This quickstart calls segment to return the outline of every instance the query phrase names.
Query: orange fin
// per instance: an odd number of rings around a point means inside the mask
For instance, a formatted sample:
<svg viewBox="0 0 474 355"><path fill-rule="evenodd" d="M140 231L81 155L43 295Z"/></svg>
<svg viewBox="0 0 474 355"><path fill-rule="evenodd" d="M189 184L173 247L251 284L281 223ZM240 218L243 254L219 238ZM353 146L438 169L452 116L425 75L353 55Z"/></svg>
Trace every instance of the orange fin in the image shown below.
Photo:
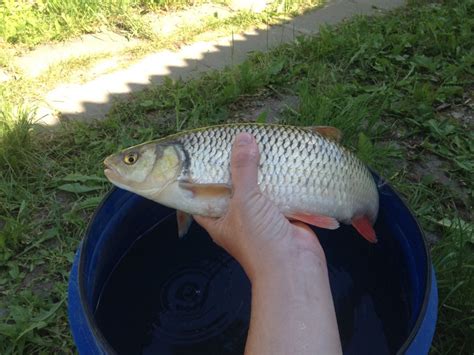
<svg viewBox="0 0 474 355"><path fill-rule="evenodd" d="M187 233L193 220L193 216L185 212L178 210L177 211L177 219L178 231L178 235L180 239L184 237Z"/></svg>
<svg viewBox="0 0 474 355"><path fill-rule="evenodd" d="M305 128L313 132L315 132L329 139L331 139L337 142L340 142L342 138L342 133L338 128L330 126L309 126Z"/></svg>
<svg viewBox="0 0 474 355"><path fill-rule="evenodd" d="M368 241L372 243L376 243L377 242L377 238L375 232L371 223L368 217L366 216L363 216L359 217L353 218L351 222L353 227Z"/></svg>
<svg viewBox="0 0 474 355"><path fill-rule="evenodd" d="M179 183L179 186L184 189L191 191L194 195L206 197L217 197L226 196L231 194L232 190L231 186L226 184L198 184L190 182L183 182L185 181Z"/></svg>
<svg viewBox="0 0 474 355"><path fill-rule="evenodd" d="M327 216L316 215L312 215L300 213L296 213L288 216L289 218L303 222L308 224L327 229L335 229L339 228L339 222L335 218Z"/></svg>

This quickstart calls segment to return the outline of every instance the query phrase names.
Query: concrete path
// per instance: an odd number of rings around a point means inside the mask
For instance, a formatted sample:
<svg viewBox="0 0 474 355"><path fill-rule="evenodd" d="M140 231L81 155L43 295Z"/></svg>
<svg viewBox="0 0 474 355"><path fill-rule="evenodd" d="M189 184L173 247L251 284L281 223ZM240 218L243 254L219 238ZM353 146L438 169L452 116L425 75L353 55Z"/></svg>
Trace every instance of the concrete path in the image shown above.
<svg viewBox="0 0 474 355"><path fill-rule="evenodd" d="M62 117L69 119L78 119L87 120L104 118L115 100L119 100L134 92L144 89L151 84L161 84L166 77L186 79L203 72L241 63L247 58L248 54L257 51L264 51L284 43L294 41L297 36L318 34L320 26L328 24L334 25L355 15L371 15L380 14L404 4L404 0L331 0L323 7L293 19L285 24L277 25L264 29L259 29L228 37L221 38L208 42L197 42L183 47L177 51L166 50L149 55L126 69L104 75L84 84L73 84L60 86L48 93L46 97L47 106L40 109L43 124L56 124L58 119L54 112L59 112Z"/></svg>
<svg viewBox="0 0 474 355"><path fill-rule="evenodd" d="M53 44L42 45L25 55L20 57L15 60L15 65L21 69L23 73L31 77L35 77L47 70L49 66L74 57L99 54L104 53L116 53L125 49L139 44L139 40L126 37L110 31L93 34L86 34L63 43L61 45ZM105 48L104 43L108 43Z"/></svg>

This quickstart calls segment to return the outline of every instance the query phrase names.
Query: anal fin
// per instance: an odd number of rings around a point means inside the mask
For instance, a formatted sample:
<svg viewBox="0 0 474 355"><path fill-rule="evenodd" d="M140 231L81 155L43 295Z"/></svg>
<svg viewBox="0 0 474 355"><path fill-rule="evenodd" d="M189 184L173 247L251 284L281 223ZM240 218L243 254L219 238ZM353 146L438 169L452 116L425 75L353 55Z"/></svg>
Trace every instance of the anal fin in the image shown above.
<svg viewBox="0 0 474 355"><path fill-rule="evenodd" d="M368 217L364 215L365 216L356 217L351 220L352 226L368 241L372 243L376 243L377 239L375 231Z"/></svg>
<svg viewBox="0 0 474 355"><path fill-rule="evenodd" d="M177 218L178 232L178 236L180 239L184 237L187 233L193 220L193 216L185 212L178 210L177 211Z"/></svg>
<svg viewBox="0 0 474 355"><path fill-rule="evenodd" d="M312 215L301 213L296 213L294 214L288 215L289 218L303 222L317 227L333 230L339 228L339 222L335 218L327 216L317 215Z"/></svg>

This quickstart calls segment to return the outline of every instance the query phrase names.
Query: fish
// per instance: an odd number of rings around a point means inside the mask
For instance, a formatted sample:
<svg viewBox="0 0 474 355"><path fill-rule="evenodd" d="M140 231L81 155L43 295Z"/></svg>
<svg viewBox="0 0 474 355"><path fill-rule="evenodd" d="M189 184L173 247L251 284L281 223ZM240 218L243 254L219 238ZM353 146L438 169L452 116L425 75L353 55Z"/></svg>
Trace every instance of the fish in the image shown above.
<svg viewBox="0 0 474 355"><path fill-rule="evenodd" d="M192 221L192 214L218 218L226 212L232 192L230 169L231 148L236 135L241 132L247 132L255 138L260 152L260 161L258 169L258 184L262 194L269 198L288 219L300 221L320 228L337 229L341 223L352 225L365 239L372 243L378 242L373 226L378 216L379 198L376 184L368 168L351 152L340 144L341 134L337 128L326 126L303 127L286 125L251 123L235 123L207 127L181 132L159 139L137 145L107 157L104 161L105 168L104 173L108 180L118 187L177 210L178 233L180 237L185 235Z"/></svg>

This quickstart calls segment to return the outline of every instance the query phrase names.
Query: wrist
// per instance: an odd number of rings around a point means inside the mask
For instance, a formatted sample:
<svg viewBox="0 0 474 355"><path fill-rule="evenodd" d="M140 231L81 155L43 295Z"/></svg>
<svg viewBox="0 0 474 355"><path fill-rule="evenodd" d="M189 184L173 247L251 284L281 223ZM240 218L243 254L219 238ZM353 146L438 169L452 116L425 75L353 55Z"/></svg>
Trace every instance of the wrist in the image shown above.
<svg viewBox="0 0 474 355"><path fill-rule="evenodd" d="M316 247L310 248L306 246L294 245L289 246L283 250L278 251L272 250L263 250L259 258L245 269L252 285L263 283L264 284L273 283L271 284L287 283L289 278L302 283L307 279L314 281L322 279L327 279L327 265L325 256L321 247L318 242Z"/></svg>
<svg viewBox="0 0 474 355"><path fill-rule="evenodd" d="M299 354L337 354L341 353L339 336L337 327L326 262L323 254L316 254L307 250L303 250L296 253L283 264L268 270L257 272L252 280L252 317L246 350L246 354L278 353Z"/></svg>

